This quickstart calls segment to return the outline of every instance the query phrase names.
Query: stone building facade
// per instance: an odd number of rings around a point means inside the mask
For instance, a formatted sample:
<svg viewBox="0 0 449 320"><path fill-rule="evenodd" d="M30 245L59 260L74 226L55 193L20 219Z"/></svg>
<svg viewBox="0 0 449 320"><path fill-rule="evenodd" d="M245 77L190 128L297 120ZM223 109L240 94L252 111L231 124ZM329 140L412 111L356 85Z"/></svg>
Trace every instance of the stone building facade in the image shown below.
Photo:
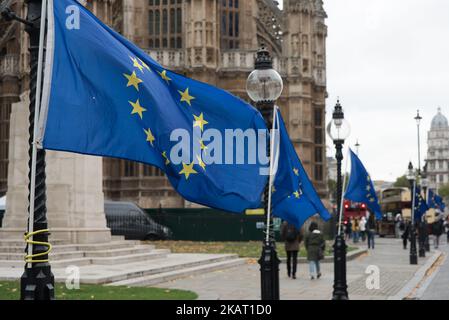
<svg viewBox="0 0 449 320"><path fill-rule="evenodd" d="M284 0L283 10L279 9L277 2L272 0L86 0L85 5L105 22L142 48L165 67L188 76L223 88L248 101L245 87L248 75L253 70L255 53L263 43L274 55L274 64L284 80L284 91L278 102L292 140L304 166L321 196L326 197L325 99L327 95L326 88L326 47L327 27L325 23L326 16L322 0ZM103 159L103 180L105 197L114 200L131 200L146 208L163 207L188 207L192 205L177 195L161 172L155 168L136 163L114 159ZM22 26L16 24L15 28L0 39L0 120L2 127L0 134L0 195L6 193L7 150L1 149L2 143L7 146L9 130L2 128L7 126L11 103L18 100L20 93L27 88L27 60L26 41ZM24 16L23 0L16 0L13 8ZM12 24L0 19L0 26Z"/></svg>
<svg viewBox="0 0 449 320"><path fill-rule="evenodd" d="M449 126L447 118L442 113L440 107L437 113L432 120L430 131L428 133L427 170L429 182L429 187L433 189L438 189L443 185L449 183Z"/></svg>

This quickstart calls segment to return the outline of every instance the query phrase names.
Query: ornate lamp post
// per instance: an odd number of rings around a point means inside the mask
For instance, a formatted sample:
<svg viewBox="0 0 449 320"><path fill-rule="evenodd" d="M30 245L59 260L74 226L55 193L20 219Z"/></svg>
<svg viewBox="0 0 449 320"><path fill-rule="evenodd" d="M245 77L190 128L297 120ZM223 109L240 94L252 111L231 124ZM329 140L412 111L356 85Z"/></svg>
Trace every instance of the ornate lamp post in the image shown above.
<svg viewBox="0 0 449 320"><path fill-rule="evenodd" d="M341 228L342 216L341 212L342 206L342 187L341 165L343 158L342 150L344 142L350 134L350 126L344 118L344 113L339 101L338 100L333 113L331 122L327 125L327 131L334 143L336 149L337 171L337 211L339 215L339 226L337 235L335 239L334 250L334 281L333 300L349 300L347 289L346 272L346 256L347 248Z"/></svg>
<svg viewBox="0 0 449 320"><path fill-rule="evenodd" d="M283 82L281 77L277 71L273 69L273 63L271 55L263 45L262 48L257 52L257 56L255 62L255 69L249 76L247 80L247 92L250 98L255 102L257 107L263 116L268 128L272 128L273 113L273 109L275 102L281 95L283 88ZM261 296L262 300L279 300L279 265L280 261L277 256L272 219L270 214L269 216L268 200L269 189L267 184L265 189L263 201L265 212L267 216L266 235L261 256L259 260L261 275ZM268 156L270 156L270 147L268 147Z"/></svg>
<svg viewBox="0 0 449 320"><path fill-rule="evenodd" d="M417 130L418 148L418 176L421 176L421 161L420 154L421 156L420 149L420 125L422 118L419 113L419 110L417 110L417 116L414 118L417 124Z"/></svg>
<svg viewBox="0 0 449 320"><path fill-rule="evenodd" d="M33 26L27 26L26 31L29 35L30 41L30 115L29 131L30 133L29 144L30 142L29 152L30 160L32 156L34 136L34 121L38 67L38 56L41 14L42 0L28 0L28 13L27 20L33 23ZM52 273L47 254L39 257L40 262L32 263L28 263L32 267L26 267L21 279L21 299L32 300L45 300L54 299L54 277ZM36 171L34 199L29 200L34 202L34 211L32 217L33 231L47 230L46 205L45 149L37 150L36 163ZM41 254L47 251L48 247L40 244L33 244L32 255ZM33 240L42 243L48 242L48 232L44 232L33 235ZM31 182L31 160L29 162L29 177ZM30 196L32 193L31 186L30 182L29 186Z"/></svg>
<svg viewBox="0 0 449 320"><path fill-rule="evenodd" d="M416 179L415 174L413 170L413 166L411 162L410 161L408 168L407 179L409 180L411 191L411 215L410 238L411 243L410 248L410 264L414 265L418 264L418 259L416 245L415 221L414 217L415 213L415 187Z"/></svg>
<svg viewBox="0 0 449 320"><path fill-rule="evenodd" d="M425 257L426 255L426 245L425 247L427 236L428 238L428 233L426 219L426 215L424 214L421 219L419 223L419 257ZM423 170L421 176L421 184L424 194L424 200L427 201L427 191L428 187L427 170L427 163L423 168Z"/></svg>
<svg viewBox="0 0 449 320"><path fill-rule="evenodd" d="M419 113L419 110L417 110L417 116L414 118L416 122L417 126L417 132L418 160L418 175L421 179L420 180L422 184L423 180L421 174L421 160L420 139L420 125L422 118ZM418 226L419 234L418 240L419 250L419 257L425 257L424 238L424 227L422 219L421 221L416 221L416 225Z"/></svg>
<svg viewBox="0 0 449 320"><path fill-rule="evenodd" d="M427 174L427 160L425 160L426 163L423 168L422 179L422 185L424 193L425 200L427 203L428 199L428 192L429 182ZM426 217L424 214L422 223L423 223L424 246L424 248L426 252L430 252L429 233Z"/></svg>
<svg viewBox="0 0 449 320"><path fill-rule="evenodd" d="M28 7L27 16L26 20L19 17L6 6L11 2L2 3L0 10L1 14L8 20L16 20L26 25L25 31L29 34L30 70L29 140L29 161L28 165L29 173L28 175L30 182L28 186L29 192L29 219L28 224L35 231L28 235L29 240L35 241L31 248L29 243L26 248L27 254L27 261L24 272L21 277L21 300L47 300L54 299L54 279L48 259L48 236L46 212L46 199L45 150L36 150L34 144L35 103L37 98L36 94L38 74L38 62L40 39L42 7L42 0L25 0ZM36 160L35 175L32 174L32 163L33 153L35 153ZM34 179L34 188L32 188L32 179Z"/></svg>

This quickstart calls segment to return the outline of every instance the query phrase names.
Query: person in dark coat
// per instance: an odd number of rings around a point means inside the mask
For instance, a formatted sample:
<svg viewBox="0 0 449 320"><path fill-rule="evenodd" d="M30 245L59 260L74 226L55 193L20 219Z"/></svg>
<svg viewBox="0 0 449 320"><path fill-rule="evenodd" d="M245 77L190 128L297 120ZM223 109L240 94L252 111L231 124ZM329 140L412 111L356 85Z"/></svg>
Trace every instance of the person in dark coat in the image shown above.
<svg viewBox="0 0 449 320"><path fill-rule="evenodd" d="M444 224L447 235L447 242L449 245L449 218L445 220Z"/></svg>
<svg viewBox="0 0 449 320"><path fill-rule="evenodd" d="M306 237L305 241L305 245L307 252L307 259L309 262L309 266L310 276L313 281L316 277L318 280L321 276L320 267L320 260L324 259L325 242L324 238L320 231L316 222L312 222L309 227L309 232Z"/></svg>
<svg viewBox="0 0 449 320"><path fill-rule="evenodd" d="M432 232L434 235L434 243L435 249L438 249L439 245L439 240L444 231L444 226L443 228L444 222L440 215L438 214L436 214L436 220L433 224L432 228Z"/></svg>
<svg viewBox="0 0 449 320"><path fill-rule="evenodd" d="M349 219L345 221L345 240L347 241L351 238L352 230L352 224L350 219Z"/></svg>
<svg viewBox="0 0 449 320"><path fill-rule="evenodd" d="M374 251L375 245L376 223L376 221L375 216L373 212L370 212L370 214L368 220L366 224L366 228L368 237L368 249L373 249Z"/></svg>
<svg viewBox="0 0 449 320"><path fill-rule="evenodd" d="M281 237L285 243L285 248L287 256L287 273L289 278L291 277L296 280L297 264L297 259L301 241L302 241L302 236L301 231L297 229L294 225L290 224L286 221L284 221L281 226Z"/></svg>
<svg viewBox="0 0 449 320"><path fill-rule="evenodd" d="M405 226L404 231L401 237L402 237L403 241L403 247L405 251L407 248L407 246L408 240L410 236L411 227L411 223L412 222L408 221L406 223L405 221Z"/></svg>

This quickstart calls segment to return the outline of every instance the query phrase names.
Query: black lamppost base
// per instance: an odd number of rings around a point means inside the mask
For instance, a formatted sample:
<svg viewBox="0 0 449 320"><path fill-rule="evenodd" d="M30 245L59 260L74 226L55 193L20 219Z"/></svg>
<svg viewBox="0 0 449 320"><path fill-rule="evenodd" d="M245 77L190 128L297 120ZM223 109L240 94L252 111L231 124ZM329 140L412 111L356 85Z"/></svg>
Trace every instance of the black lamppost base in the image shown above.
<svg viewBox="0 0 449 320"><path fill-rule="evenodd" d="M425 250L426 252L430 252L430 248L429 235L426 235L426 238L424 246L425 246Z"/></svg>
<svg viewBox="0 0 449 320"><path fill-rule="evenodd" d="M411 233L411 238L410 257L410 264L413 265L417 265L418 263L418 257L416 247L416 235L414 230L414 226L412 226Z"/></svg>
<svg viewBox="0 0 449 320"><path fill-rule="evenodd" d="M419 252L419 257L425 258L426 256L426 252L423 246L421 247L420 245Z"/></svg>
<svg viewBox="0 0 449 320"><path fill-rule="evenodd" d="M47 263L34 264L33 268L25 268L24 272L21 277L21 300L55 300L54 289L54 277L51 271L50 265Z"/></svg>
<svg viewBox="0 0 449 320"><path fill-rule="evenodd" d="M261 275L261 300L280 300L279 289L279 267L280 261L278 258L276 250L274 241L264 242L261 258L259 260Z"/></svg>
<svg viewBox="0 0 449 320"><path fill-rule="evenodd" d="M421 258L425 258L426 256L425 244L425 240L420 238L419 243L419 248L418 253L419 251L419 257Z"/></svg>
<svg viewBox="0 0 449 320"><path fill-rule="evenodd" d="M423 258L426 257L425 242L425 237L426 239L425 232L425 226L424 222L421 222L419 225L419 257Z"/></svg>
<svg viewBox="0 0 449 320"><path fill-rule="evenodd" d="M334 284L334 288L332 300L349 300L347 288L346 275L346 255L347 247L343 235L337 235L333 248L334 248L334 277L335 275Z"/></svg>

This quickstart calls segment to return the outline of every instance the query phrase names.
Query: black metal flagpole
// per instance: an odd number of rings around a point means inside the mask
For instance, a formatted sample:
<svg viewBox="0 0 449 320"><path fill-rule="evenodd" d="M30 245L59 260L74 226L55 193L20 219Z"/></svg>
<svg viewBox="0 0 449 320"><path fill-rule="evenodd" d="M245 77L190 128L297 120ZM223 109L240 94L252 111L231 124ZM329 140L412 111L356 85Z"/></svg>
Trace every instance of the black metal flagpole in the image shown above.
<svg viewBox="0 0 449 320"><path fill-rule="evenodd" d="M24 272L21 278L21 300L47 300L54 299L54 279L48 259L48 226L46 214L47 210L46 205L46 195L45 150L41 149L34 150L35 154L35 182L33 191L33 162L34 136L36 93L38 76L39 50L41 27L42 5L42 0L26 0L28 6L27 21L31 23L26 25L26 31L29 35L30 43L29 49L30 55L30 79L29 132L29 160L28 164L29 172L29 203L34 203L34 208L29 208L29 229L27 235L29 239L27 242L27 261ZM30 255L29 246L33 247ZM34 193L34 199L30 199ZM29 233L32 229L33 233Z"/></svg>

